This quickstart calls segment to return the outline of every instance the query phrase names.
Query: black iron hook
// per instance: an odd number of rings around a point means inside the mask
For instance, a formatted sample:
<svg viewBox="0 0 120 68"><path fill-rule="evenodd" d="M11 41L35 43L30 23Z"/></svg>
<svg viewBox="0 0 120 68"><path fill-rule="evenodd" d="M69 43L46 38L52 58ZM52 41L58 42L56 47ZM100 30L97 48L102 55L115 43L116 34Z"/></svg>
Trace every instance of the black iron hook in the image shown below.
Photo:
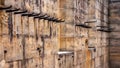
<svg viewBox="0 0 120 68"><path fill-rule="evenodd" d="M88 47L89 49L93 49L94 51L95 52L96 52L96 48L94 47Z"/></svg>
<svg viewBox="0 0 120 68"><path fill-rule="evenodd" d="M29 15L27 16L29 17L33 17L41 15L39 14L41 13L35 14L37 13L33 13Z"/></svg>
<svg viewBox="0 0 120 68"><path fill-rule="evenodd" d="M93 27L83 24L77 24L74 26L79 26L85 28L91 28Z"/></svg>
<svg viewBox="0 0 120 68"><path fill-rule="evenodd" d="M95 27L107 28L109 27L107 26L97 26Z"/></svg>
<svg viewBox="0 0 120 68"><path fill-rule="evenodd" d="M113 31L108 29L108 30L101 29L97 29L97 31L105 32L109 33Z"/></svg>
<svg viewBox="0 0 120 68"><path fill-rule="evenodd" d="M52 21L55 22L57 22L57 18L53 17Z"/></svg>
<svg viewBox="0 0 120 68"><path fill-rule="evenodd" d="M34 13L23 13L22 16L28 16Z"/></svg>
<svg viewBox="0 0 120 68"><path fill-rule="evenodd" d="M10 9L6 10L6 12L13 12L21 10L19 9Z"/></svg>
<svg viewBox="0 0 120 68"><path fill-rule="evenodd" d="M48 20L49 17L51 17L47 15L43 17L38 18L41 19Z"/></svg>
<svg viewBox="0 0 120 68"><path fill-rule="evenodd" d="M44 17L48 14L44 14L40 13L39 15L41 16L36 16L33 18L39 18Z"/></svg>
<svg viewBox="0 0 120 68"><path fill-rule="evenodd" d="M47 19L48 21L52 21L53 17L48 17Z"/></svg>
<svg viewBox="0 0 120 68"><path fill-rule="evenodd" d="M6 10L12 8L12 5L11 5L7 7L0 7L0 10Z"/></svg>
<svg viewBox="0 0 120 68"><path fill-rule="evenodd" d="M27 13L27 10L23 10L25 11L14 12L14 14L20 14Z"/></svg>
<svg viewBox="0 0 120 68"><path fill-rule="evenodd" d="M64 22L64 20L63 19L59 19L55 22Z"/></svg>

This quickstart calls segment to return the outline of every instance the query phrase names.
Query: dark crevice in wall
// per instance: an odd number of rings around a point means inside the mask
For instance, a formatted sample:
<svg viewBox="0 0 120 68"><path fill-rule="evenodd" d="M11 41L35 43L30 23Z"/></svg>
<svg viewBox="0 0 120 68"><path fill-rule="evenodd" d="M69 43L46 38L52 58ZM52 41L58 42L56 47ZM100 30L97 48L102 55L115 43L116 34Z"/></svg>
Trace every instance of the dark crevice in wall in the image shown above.
<svg viewBox="0 0 120 68"><path fill-rule="evenodd" d="M12 42L13 36L13 28L12 17L12 13L9 13L8 24L9 34L10 38L10 42Z"/></svg>

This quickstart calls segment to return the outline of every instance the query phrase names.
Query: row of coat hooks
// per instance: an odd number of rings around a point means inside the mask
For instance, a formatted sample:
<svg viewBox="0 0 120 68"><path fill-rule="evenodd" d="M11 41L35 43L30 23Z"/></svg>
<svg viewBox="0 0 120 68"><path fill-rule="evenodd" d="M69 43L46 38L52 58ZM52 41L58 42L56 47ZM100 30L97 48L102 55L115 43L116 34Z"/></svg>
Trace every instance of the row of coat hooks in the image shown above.
<svg viewBox="0 0 120 68"><path fill-rule="evenodd" d="M25 16L32 17L40 19L42 19L55 22L64 22L66 20L58 18L50 16L50 15L42 13L33 13L35 12L31 13L30 13L26 10L20 11L20 9L12 9L12 6L7 6L9 7L0 7L0 10L5 10L7 12L14 12L14 14L21 14L21 16Z"/></svg>
<svg viewBox="0 0 120 68"><path fill-rule="evenodd" d="M97 26L95 27L100 27L100 28L96 30L99 31L109 33L113 31L113 28L109 28L108 26ZM74 25L76 26L89 29L93 27L90 26L85 24L88 23L93 23L97 21L86 21L88 22L84 22L84 24L81 23L79 24Z"/></svg>
<svg viewBox="0 0 120 68"><path fill-rule="evenodd" d="M32 17L42 19L55 22L64 22L65 20L53 17L47 14L39 13L30 13L26 11L28 10L20 11L20 9L12 9L12 6L7 6L9 7L0 7L0 10L5 10L7 12L14 12L14 14L22 14L20 15L25 16ZM84 22L84 24L80 23L82 24L78 24L74 25L77 26L85 28L93 28L90 26L85 24L87 23L93 23L97 21L95 20L89 20L91 21ZM101 29L97 29L97 31L105 32L109 32L107 33L112 32L112 29L107 27L108 26L98 26L96 27L101 27ZM109 29L106 29L107 28Z"/></svg>

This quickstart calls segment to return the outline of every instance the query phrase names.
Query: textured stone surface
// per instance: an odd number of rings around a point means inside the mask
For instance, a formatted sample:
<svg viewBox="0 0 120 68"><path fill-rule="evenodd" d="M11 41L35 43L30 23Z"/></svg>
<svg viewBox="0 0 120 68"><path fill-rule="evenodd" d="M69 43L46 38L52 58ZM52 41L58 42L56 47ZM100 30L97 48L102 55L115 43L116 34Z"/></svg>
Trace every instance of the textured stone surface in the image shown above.
<svg viewBox="0 0 120 68"><path fill-rule="evenodd" d="M101 1L93 0L14 0L5 0L3 3L3 0L0 0L0 5L5 6L13 5L12 9L18 8L19 7L21 11L26 10L30 13L40 13L47 14L53 17L59 18L65 20L65 22L55 22L42 19L38 19L33 17L25 16L21 16L21 14L14 14L14 12L10 13L6 13L4 10L0 10L0 58L1 56L0 61L5 60L6 61L4 66L6 66L3 68L108 68L108 51L107 46L108 44L106 43L107 39L106 40L107 33L104 33L96 30L96 26L107 26L107 20L108 22L107 15L107 0L99 0ZM91 29L82 27L80 26L74 26L77 24L84 24L92 27ZM68 51L73 52L70 54L58 54L59 51ZM91 23L91 20L96 20L96 21ZM116 27L117 31L118 27ZM104 10L101 9L106 9ZM84 22L89 22L87 23Z"/></svg>

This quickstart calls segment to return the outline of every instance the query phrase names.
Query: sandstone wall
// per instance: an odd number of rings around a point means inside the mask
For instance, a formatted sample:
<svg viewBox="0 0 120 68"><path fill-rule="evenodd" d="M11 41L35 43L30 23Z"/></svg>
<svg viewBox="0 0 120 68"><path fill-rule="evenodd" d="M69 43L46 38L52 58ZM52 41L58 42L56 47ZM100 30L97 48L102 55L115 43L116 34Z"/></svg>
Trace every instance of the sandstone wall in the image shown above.
<svg viewBox="0 0 120 68"><path fill-rule="evenodd" d="M0 45L0 61L1 61L0 65L2 66L2 65L6 68L108 68L108 46L107 39L108 33L99 31L97 30L102 28L96 26L108 26L107 12L108 6L108 1L106 0L0 0L0 40L1 38ZM60 20L62 21L56 21L56 19Z"/></svg>

